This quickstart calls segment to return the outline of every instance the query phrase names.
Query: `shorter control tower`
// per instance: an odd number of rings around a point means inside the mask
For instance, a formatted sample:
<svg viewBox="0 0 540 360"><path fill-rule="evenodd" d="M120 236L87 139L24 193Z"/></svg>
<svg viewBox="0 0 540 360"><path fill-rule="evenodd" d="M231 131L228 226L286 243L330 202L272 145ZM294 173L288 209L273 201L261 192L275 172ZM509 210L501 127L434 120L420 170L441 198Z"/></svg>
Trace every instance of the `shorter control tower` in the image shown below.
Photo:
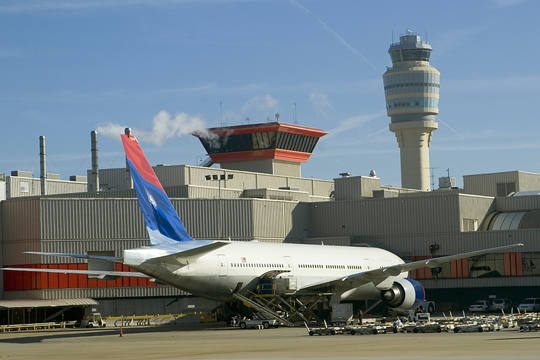
<svg viewBox="0 0 540 360"><path fill-rule="evenodd" d="M402 188L430 191L430 174L429 151L432 132L439 127L434 117L438 113L440 78L440 72L429 64L430 55L432 50L431 45L427 42L422 42L419 35L408 31L406 35L400 37L400 41L391 45L389 51L393 66L387 70L383 76L387 114L391 118L390 131L394 132L400 147Z"/></svg>
<svg viewBox="0 0 540 360"><path fill-rule="evenodd" d="M206 134L199 133L195 134L199 139L214 163L220 163L221 168L235 170L265 173L279 175L301 177L300 163L308 161L320 137L329 133L313 128L276 122L268 123L212 128L208 129Z"/></svg>

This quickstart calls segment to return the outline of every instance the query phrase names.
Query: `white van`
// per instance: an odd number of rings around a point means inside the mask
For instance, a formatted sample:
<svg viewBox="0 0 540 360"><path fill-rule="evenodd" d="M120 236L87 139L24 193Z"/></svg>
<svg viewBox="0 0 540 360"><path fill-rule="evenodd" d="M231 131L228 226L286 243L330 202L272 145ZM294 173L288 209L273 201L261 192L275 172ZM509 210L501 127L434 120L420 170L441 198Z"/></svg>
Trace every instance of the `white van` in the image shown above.
<svg viewBox="0 0 540 360"><path fill-rule="evenodd" d="M539 311L540 311L540 298L527 298L521 302L518 307L520 311L534 312Z"/></svg>

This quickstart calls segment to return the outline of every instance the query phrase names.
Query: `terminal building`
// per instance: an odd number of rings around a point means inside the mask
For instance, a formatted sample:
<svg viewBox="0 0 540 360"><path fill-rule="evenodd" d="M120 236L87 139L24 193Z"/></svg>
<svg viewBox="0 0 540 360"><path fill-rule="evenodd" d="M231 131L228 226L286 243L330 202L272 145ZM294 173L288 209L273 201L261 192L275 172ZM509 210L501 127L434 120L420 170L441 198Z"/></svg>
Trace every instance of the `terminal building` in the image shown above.
<svg viewBox="0 0 540 360"><path fill-rule="evenodd" d="M425 160L438 109L439 74L428 63L431 46L409 32L389 48L392 61L409 80L399 77L393 67L384 74L388 113L391 117L390 130L396 133L401 150L402 165L410 168L402 174L402 187L383 186L374 172L367 176L344 173L330 181L301 177L301 164L309 160L325 131L307 127L276 122L208 129L207 134L196 134L209 156L204 166L176 165L159 165L152 167L193 239L210 239L299 243L314 246L346 246L383 248L411 261L518 243L526 245L521 249L455 261L436 269L425 268L409 273L423 284L428 299L436 301L438 311L466 309L475 300L496 296L516 300L540 295L540 174L517 171L463 176L463 188L456 188L454 178L441 178L437 191L425 187ZM41 177L35 180L29 173L15 171L1 180L6 190L6 200L0 202L0 266L60 269L104 269L102 264L65 258L24 254L25 251L122 256L123 250L150 244L127 168L100 169L97 148L97 134L93 132L91 138L92 168L85 177L73 177L67 182L47 173L43 138ZM126 278L109 281L84 275L5 271L0 278L0 319L1 323L43 320L67 310L83 312L84 305L96 308L104 315L141 314L164 314L191 311L208 311L221 307L218 303L196 298L176 288L155 284L146 279ZM415 132L416 143L411 143L397 132ZM118 264L109 270L130 271L127 267ZM403 105L391 106L393 100ZM396 100L406 96L413 100Z"/></svg>

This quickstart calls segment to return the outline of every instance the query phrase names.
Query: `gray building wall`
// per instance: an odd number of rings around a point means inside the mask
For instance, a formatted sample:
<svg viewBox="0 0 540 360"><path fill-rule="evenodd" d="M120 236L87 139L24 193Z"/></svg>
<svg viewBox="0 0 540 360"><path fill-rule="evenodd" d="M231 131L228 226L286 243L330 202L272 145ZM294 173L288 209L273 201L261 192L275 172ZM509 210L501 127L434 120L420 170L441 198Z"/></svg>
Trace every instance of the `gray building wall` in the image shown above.
<svg viewBox="0 0 540 360"><path fill-rule="evenodd" d="M464 189L464 193L496 197L497 195L497 183L515 183L515 192L519 191L540 190L540 174L531 173L519 171L511 171L507 172L463 176Z"/></svg>
<svg viewBox="0 0 540 360"><path fill-rule="evenodd" d="M355 200L373 197L373 190L381 190L380 179L376 177L354 176L356 177L343 177L334 179L335 187L335 201L346 200Z"/></svg>
<svg viewBox="0 0 540 360"><path fill-rule="evenodd" d="M41 192L40 178L10 176L6 178L6 198L8 199L18 197L40 196ZM80 181L69 181L47 178L46 182L47 186L47 194L61 194L83 192L87 191L87 183Z"/></svg>
<svg viewBox="0 0 540 360"><path fill-rule="evenodd" d="M282 187L293 187L309 194L309 201L328 201L334 188L334 182L328 180L310 179L292 176L278 175L232 170L183 165L176 166L163 165L153 167L155 173L169 196L174 197L205 198L219 198L219 189L221 188L223 198L237 198L242 196L243 189L261 189L265 188L277 190ZM126 190L125 169L100 169L100 188L104 191ZM207 175L220 177L224 175L226 180L206 180ZM229 174L233 175L233 179L228 179ZM189 186L187 189L181 186ZM281 166L278 162L277 166Z"/></svg>
<svg viewBox="0 0 540 360"><path fill-rule="evenodd" d="M323 203L310 203L310 237L361 236L404 234L402 235L417 234L455 232L461 232L460 199L460 194L456 192L443 193L431 192L421 196L410 196L381 199L368 199L348 201L338 201Z"/></svg>

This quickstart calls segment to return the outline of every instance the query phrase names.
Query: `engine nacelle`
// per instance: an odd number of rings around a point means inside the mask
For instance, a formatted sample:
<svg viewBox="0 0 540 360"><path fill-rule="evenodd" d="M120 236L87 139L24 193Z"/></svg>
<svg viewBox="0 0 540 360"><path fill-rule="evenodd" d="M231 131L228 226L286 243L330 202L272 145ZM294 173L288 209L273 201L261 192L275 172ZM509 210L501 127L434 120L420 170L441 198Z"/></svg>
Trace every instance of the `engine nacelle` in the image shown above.
<svg viewBox="0 0 540 360"><path fill-rule="evenodd" d="M407 278L405 278L394 282L391 289L381 290L381 299L384 304L399 311L405 311L417 308L422 304L425 299L425 292L423 286L415 280Z"/></svg>

